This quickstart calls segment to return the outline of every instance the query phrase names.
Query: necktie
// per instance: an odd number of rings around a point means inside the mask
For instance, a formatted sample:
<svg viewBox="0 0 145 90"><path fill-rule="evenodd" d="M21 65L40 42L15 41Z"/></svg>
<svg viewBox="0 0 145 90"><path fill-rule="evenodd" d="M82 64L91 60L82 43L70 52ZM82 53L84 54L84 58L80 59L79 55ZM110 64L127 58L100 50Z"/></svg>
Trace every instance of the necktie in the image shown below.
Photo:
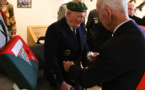
<svg viewBox="0 0 145 90"><path fill-rule="evenodd" d="M73 33L75 37L77 37L76 30L77 29L73 28Z"/></svg>

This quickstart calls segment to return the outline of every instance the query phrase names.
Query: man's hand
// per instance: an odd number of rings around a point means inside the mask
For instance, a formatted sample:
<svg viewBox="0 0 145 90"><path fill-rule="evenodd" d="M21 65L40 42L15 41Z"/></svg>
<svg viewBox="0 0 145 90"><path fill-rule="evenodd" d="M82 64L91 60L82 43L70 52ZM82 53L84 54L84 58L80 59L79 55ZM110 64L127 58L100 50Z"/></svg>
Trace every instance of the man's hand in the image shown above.
<svg viewBox="0 0 145 90"><path fill-rule="evenodd" d="M60 90L70 90L70 89L72 86L68 84L67 84L64 80L60 86Z"/></svg>
<svg viewBox="0 0 145 90"><path fill-rule="evenodd" d="M84 67L84 69L88 69L88 67Z"/></svg>
<svg viewBox="0 0 145 90"><path fill-rule="evenodd" d="M100 54L96 52L92 52L94 53L91 55L87 55L88 59L91 61L97 60L96 59L96 57Z"/></svg>
<svg viewBox="0 0 145 90"><path fill-rule="evenodd" d="M70 72L69 71L70 66L75 65L73 61L63 61L64 68L66 72Z"/></svg>

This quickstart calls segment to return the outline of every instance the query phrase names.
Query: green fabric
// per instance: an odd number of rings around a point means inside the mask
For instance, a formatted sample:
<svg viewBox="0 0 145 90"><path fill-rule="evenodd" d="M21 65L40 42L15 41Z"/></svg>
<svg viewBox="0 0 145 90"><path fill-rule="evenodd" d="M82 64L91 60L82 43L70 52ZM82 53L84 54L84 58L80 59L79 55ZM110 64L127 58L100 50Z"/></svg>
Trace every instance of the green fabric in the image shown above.
<svg viewBox="0 0 145 90"><path fill-rule="evenodd" d="M67 4L67 8L72 11L80 12L84 12L88 9L86 5L82 2L78 1L72 1Z"/></svg>
<svg viewBox="0 0 145 90"><path fill-rule="evenodd" d="M45 60L44 57L44 44L33 44L35 45L30 45L29 47L39 62L39 69L44 69Z"/></svg>
<svg viewBox="0 0 145 90"><path fill-rule="evenodd" d="M17 84L20 89L22 89L35 90L36 88L37 77L38 69L38 62L31 60L30 61L31 65L20 57L16 57L15 55L7 54L2 54L4 55L0 55L1 61L0 65L1 65L9 77Z"/></svg>

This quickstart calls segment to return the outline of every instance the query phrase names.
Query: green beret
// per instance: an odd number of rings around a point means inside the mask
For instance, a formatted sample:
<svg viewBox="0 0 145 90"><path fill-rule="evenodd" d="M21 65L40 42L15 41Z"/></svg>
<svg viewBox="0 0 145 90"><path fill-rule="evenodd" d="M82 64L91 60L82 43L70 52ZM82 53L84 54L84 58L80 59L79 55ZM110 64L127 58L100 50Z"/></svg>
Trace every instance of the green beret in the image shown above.
<svg viewBox="0 0 145 90"><path fill-rule="evenodd" d="M67 9L71 10L72 11L80 12L84 12L88 9L86 5L82 2L78 1L70 1L72 2L68 2L67 5Z"/></svg>

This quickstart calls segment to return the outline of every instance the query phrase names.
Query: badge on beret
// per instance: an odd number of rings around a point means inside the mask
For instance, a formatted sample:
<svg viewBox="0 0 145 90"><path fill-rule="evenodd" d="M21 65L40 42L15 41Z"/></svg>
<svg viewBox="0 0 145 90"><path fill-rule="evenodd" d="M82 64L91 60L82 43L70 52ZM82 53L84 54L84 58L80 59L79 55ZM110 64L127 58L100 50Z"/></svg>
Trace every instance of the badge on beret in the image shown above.
<svg viewBox="0 0 145 90"><path fill-rule="evenodd" d="M70 56L70 49L69 51L68 49L64 51L64 56Z"/></svg>
<svg viewBox="0 0 145 90"><path fill-rule="evenodd" d="M66 6L68 7L66 8L72 11L80 12L84 12L88 9L86 5L82 2L78 1L72 1L68 2Z"/></svg>
<svg viewBox="0 0 145 90"><path fill-rule="evenodd" d="M77 7L74 5L72 5L72 9L75 9Z"/></svg>

